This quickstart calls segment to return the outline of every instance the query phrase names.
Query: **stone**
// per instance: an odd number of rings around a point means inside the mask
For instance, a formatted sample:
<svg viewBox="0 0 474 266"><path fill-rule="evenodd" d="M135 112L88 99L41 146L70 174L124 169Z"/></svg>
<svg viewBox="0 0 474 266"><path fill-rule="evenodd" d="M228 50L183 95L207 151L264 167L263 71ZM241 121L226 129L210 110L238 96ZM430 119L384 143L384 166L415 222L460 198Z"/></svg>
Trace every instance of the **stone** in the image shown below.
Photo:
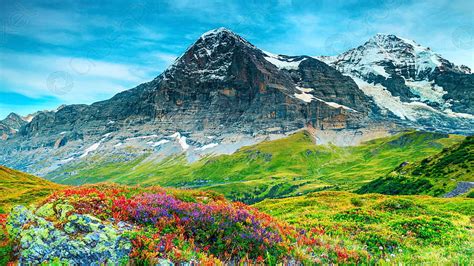
<svg viewBox="0 0 474 266"><path fill-rule="evenodd" d="M132 247L130 240L121 232L111 224L103 222L95 217L89 215L75 214L70 215L67 219L62 230L52 222L45 220L42 216L33 214L34 213L21 205L12 209L12 211L7 222L7 227L10 235L14 241L18 241L20 249L19 254L19 264L40 264L46 261L50 262L57 259L64 263L74 265L101 265L105 263L117 264L127 259ZM50 217L50 213L46 207L40 214Z"/></svg>

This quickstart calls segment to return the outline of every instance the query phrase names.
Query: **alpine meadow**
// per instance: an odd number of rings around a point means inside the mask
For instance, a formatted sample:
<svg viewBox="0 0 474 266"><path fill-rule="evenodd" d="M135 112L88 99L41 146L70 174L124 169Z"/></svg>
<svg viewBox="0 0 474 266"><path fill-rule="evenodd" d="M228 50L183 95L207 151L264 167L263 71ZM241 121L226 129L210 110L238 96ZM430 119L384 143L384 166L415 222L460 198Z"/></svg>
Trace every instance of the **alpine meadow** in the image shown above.
<svg viewBox="0 0 474 266"><path fill-rule="evenodd" d="M473 17L474 3L459 0L411 1L375 1L277 0L255 1L174 0L110 1L0 0L0 162L0 265L158 265L162 266L261 265L470 265L474 259L474 73Z"/></svg>

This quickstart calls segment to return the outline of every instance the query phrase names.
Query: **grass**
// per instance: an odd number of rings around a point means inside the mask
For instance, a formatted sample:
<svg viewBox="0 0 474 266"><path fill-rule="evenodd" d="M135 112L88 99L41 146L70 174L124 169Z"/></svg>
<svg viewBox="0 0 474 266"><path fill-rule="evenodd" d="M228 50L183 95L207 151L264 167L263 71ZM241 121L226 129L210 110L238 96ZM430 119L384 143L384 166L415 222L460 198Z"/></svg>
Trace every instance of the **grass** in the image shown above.
<svg viewBox="0 0 474 266"><path fill-rule="evenodd" d="M253 203L268 198L276 198L301 195L323 190L354 190L371 181L388 173L405 161L417 161L440 152L445 148L462 141L464 137L452 135L412 131L389 137L373 140L358 146L348 147L339 147L332 145L315 145L309 133L302 131L282 139L263 142L252 146L244 147L231 155L210 156L193 163L187 163L184 155L173 156L160 161L152 160L147 154L135 159L123 162L120 157L106 158L95 157L89 160L52 173L46 177L62 183L72 184L95 183L109 181L125 184L159 185L169 187L187 187L220 192L230 199Z"/></svg>
<svg viewBox="0 0 474 266"><path fill-rule="evenodd" d="M370 194L360 195L348 192L325 191L310 194L303 196L281 199L268 199L253 205L259 209L275 217L287 221L296 226L319 230L322 238L327 242L341 243L354 249L366 249L371 254L382 262L410 264L453 264L468 265L472 260L474 244L473 240L471 218L474 214L474 200L466 198L455 198L449 199L426 196L392 196L376 194Z"/></svg>
<svg viewBox="0 0 474 266"><path fill-rule="evenodd" d="M11 208L15 205L28 205L36 203L49 196L55 191L65 188L66 186L57 184L35 176L18 171L2 166L0 166L0 265L6 265L12 253L12 247L9 242L8 235L6 234L5 219Z"/></svg>
<svg viewBox="0 0 474 266"><path fill-rule="evenodd" d="M436 196L440 196L454 189L459 181L474 181L474 136L469 136L463 141L450 147L445 148L440 152L434 155L413 163L398 167L392 172L361 187L357 192L364 193L401 194L426 194Z"/></svg>
<svg viewBox="0 0 474 266"><path fill-rule="evenodd" d="M48 196L53 192L66 187L41 178L2 166L0 166L0 213L8 212L13 205L23 204L21 205L29 205L38 201Z"/></svg>

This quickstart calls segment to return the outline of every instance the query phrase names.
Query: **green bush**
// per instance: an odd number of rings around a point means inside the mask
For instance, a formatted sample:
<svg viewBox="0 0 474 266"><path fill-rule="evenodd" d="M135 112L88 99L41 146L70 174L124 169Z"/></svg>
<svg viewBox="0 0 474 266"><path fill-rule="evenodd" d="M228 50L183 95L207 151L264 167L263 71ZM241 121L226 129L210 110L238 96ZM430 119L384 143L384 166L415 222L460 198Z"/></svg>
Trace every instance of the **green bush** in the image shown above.
<svg viewBox="0 0 474 266"><path fill-rule="evenodd" d="M362 207L364 204L363 200L362 200L358 198L351 198L351 200L350 200L352 205L354 205L356 207Z"/></svg>
<svg viewBox="0 0 474 266"><path fill-rule="evenodd" d="M398 176L389 176L377 179L366 184L356 191L356 193L364 194L365 193L377 193L389 195L407 195L424 194L422 193L428 191L434 186L428 179L420 178L408 178L400 175Z"/></svg>
<svg viewBox="0 0 474 266"><path fill-rule="evenodd" d="M435 217L429 218L421 217L416 218L403 220L394 223L390 226L396 231L399 232L408 237L413 237L422 241L434 244L441 244L451 239L451 234L455 228L453 224L449 221Z"/></svg>
<svg viewBox="0 0 474 266"><path fill-rule="evenodd" d="M471 191L465 196L469 198L474 198L474 189L469 190Z"/></svg>
<svg viewBox="0 0 474 266"><path fill-rule="evenodd" d="M369 211L358 208L353 209L349 210L336 214L334 217L334 220L339 221L348 221L366 223L373 223L380 222L381 220L379 216L373 211Z"/></svg>
<svg viewBox="0 0 474 266"><path fill-rule="evenodd" d="M393 211L402 210L406 210L411 209L415 207L415 204L411 200L396 198L390 198L378 204L375 208L380 210L392 212Z"/></svg>

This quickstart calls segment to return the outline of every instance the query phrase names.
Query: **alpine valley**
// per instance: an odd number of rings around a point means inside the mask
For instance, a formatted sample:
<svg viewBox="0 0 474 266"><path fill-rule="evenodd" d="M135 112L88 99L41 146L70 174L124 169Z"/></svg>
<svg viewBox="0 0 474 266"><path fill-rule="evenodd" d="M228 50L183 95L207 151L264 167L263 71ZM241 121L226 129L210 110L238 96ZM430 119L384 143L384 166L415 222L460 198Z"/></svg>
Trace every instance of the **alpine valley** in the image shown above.
<svg viewBox="0 0 474 266"><path fill-rule="evenodd" d="M109 99L91 104L63 105L53 111L39 111L26 117L12 113L0 122L0 182L5 195L0 198L0 223L5 226L0 239L0 262L16 261L21 264L62 263L75 265L98 264L214 265L259 264L277 265L418 263L469 264L473 259L474 175L474 76L468 67L454 64L430 49L410 40L388 34L377 34L361 45L335 56L280 55L262 50L227 28L218 28L205 33L198 39L162 73L152 80L120 93Z"/></svg>

